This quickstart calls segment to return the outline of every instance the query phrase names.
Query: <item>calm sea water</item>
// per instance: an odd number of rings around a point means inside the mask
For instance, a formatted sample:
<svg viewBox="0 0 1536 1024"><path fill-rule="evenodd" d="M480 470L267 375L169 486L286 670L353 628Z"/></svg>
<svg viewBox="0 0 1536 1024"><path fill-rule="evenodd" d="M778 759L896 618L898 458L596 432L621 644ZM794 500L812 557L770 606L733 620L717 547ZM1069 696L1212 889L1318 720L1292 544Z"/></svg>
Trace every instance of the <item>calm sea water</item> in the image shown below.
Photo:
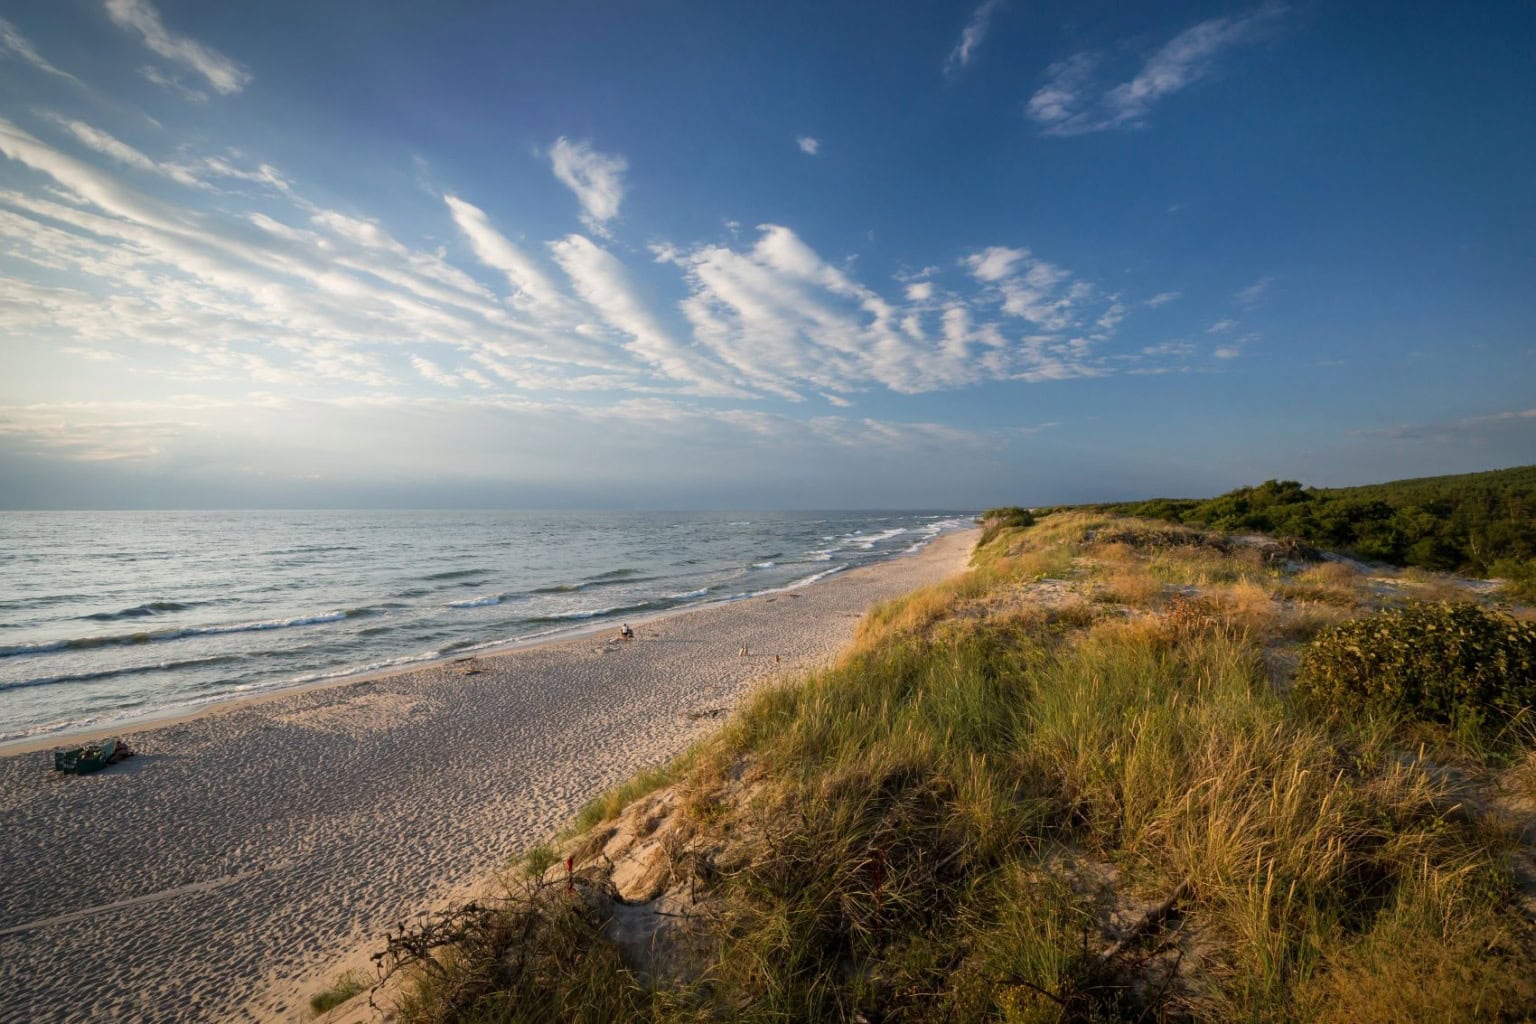
<svg viewBox="0 0 1536 1024"><path fill-rule="evenodd" d="M130 719L272 688L430 659L697 603L734 599L812 582L830 574L915 550L941 532L969 523L967 513L718 513L350 511L264 512L0 512L0 741Z"/></svg>

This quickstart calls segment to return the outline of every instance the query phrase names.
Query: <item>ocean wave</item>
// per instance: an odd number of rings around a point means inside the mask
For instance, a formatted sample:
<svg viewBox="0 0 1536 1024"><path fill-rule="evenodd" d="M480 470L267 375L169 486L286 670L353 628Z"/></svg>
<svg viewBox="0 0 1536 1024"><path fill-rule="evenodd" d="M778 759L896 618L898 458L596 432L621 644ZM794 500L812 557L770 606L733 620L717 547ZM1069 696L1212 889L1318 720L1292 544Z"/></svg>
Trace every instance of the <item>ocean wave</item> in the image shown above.
<svg viewBox="0 0 1536 1024"><path fill-rule="evenodd" d="M146 665L33 678L0 684L0 692L51 685L82 682L163 671L168 672L189 668L200 668L243 660L244 655L221 655L211 657L162 662Z"/></svg>
<svg viewBox="0 0 1536 1024"><path fill-rule="evenodd" d="M49 594L30 598L21 598L10 600L0 601L0 610L40 608L72 601L79 601L88 599L90 595L82 594Z"/></svg>
<svg viewBox="0 0 1536 1024"><path fill-rule="evenodd" d="M594 582L594 580L622 579L627 579L631 576L638 576L642 572L638 570L608 570L607 573L599 573L594 576L587 576L588 582Z"/></svg>
<svg viewBox="0 0 1536 1024"><path fill-rule="evenodd" d="M571 593L578 592L583 589L581 584L556 584L535 588L530 592L533 594L548 594Z"/></svg>
<svg viewBox="0 0 1536 1024"><path fill-rule="evenodd" d="M81 620L108 621L149 616L160 613L187 610L204 602L185 603L172 601L153 601L115 612L103 612L80 616Z"/></svg>
<svg viewBox="0 0 1536 1024"><path fill-rule="evenodd" d="M771 568L776 566L776 562L770 560L754 563L753 563L752 568L756 568L760 569L767 568Z"/></svg>
<svg viewBox="0 0 1536 1024"><path fill-rule="evenodd" d="M357 608L307 616L250 622L189 627L65 639L0 647L0 657L26 656L69 650L80 650L111 646L135 645L190 637L264 631L336 622L373 613L370 608Z"/></svg>
<svg viewBox="0 0 1536 1024"><path fill-rule="evenodd" d="M643 602L592 609L586 609L545 615L530 618L524 621L537 624L541 623L545 624L592 619L608 615L665 609L672 606L672 600L649 600Z"/></svg>
<svg viewBox="0 0 1536 1024"><path fill-rule="evenodd" d="M847 569L848 565L836 565L830 568L791 582L772 591L763 591L767 593L790 590L806 586Z"/></svg>
<svg viewBox="0 0 1536 1024"><path fill-rule="evenodd" d="M678 601L689 600L705 596L709 593L710 588L706 587L687 592L669 595L669 599Z"/></svg>
<svg viewBox="0 0 1536 1024"><path fill-rule="evenodd" d="M490 574L491 570L482 568L473 568L469 569L463 569L447 570L421 577L426 580L433 581L457 580Z"/></svg>
<svg viewBox="0 0 1536 1024"><path fill-rule="evenodd" d="M283 556L300 554L321 553L337 551L352 551L365 550L360 545L342 545L320 544L318 545L308 545L274 550L260 553L264 556Z"/></svg>
<svg viewBox="0 0 1536 1024"><path fill-rule="evenodd" d="M499 605L504 600L513 595L497 594L482 597L449 602L447 607L454 608L469 608Z"/></svg>

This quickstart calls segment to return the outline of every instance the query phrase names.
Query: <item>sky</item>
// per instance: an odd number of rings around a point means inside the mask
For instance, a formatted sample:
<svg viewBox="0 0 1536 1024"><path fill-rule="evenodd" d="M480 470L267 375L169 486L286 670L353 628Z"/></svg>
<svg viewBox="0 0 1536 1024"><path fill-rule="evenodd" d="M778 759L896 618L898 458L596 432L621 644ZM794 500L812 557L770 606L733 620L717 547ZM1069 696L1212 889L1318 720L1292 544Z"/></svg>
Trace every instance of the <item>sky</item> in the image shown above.
<svg viewBox="0 0 1536 1024"><path fill-rule="evenodd" d="M983 3L381 2L214 4L183 0L11 0L0 12L0 508L333 507L969 508L1212 493L1274 477L1336 485L1536 463L1536 6L1523 2Z"/></svg>

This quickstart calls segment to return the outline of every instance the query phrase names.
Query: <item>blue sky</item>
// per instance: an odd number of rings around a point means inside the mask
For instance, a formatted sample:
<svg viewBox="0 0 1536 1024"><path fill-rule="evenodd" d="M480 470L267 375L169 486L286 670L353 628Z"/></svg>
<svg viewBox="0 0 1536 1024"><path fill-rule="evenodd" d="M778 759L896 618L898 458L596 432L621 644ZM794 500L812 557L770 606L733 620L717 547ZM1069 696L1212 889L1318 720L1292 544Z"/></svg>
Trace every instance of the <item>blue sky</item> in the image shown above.
<svg viewBox="0 0 1536 1024"><path fill-rule="evenodd" d="M204 4L178 0L21 0L0 24L0 506L475 505L729 507L955 507L1209 493L1275 476L1333 485L1536 462L1536 61L1536 9L1527 4L677 3Z"/></svg>

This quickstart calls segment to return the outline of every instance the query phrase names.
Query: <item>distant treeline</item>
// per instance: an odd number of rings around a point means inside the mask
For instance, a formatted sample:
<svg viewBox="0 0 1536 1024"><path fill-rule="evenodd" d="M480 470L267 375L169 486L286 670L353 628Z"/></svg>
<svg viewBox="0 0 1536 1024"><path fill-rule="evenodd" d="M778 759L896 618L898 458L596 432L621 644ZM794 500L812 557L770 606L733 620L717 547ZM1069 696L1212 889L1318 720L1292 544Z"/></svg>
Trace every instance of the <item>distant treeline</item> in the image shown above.
<svg viewBox="0 0 1536 1024"><path fill-rule="evenodd" d="M1518 581L1536 575L1536 465L1481 473L1412 479L1348 488L1311 488L1294 481L1269 481L1209 499L1164 499L1094 506L1121 514L1160 519L1230 531L1251 531L1296 537L1326 549L1350 553L1365 559L1436 570L1507 576Z"/></svg>

